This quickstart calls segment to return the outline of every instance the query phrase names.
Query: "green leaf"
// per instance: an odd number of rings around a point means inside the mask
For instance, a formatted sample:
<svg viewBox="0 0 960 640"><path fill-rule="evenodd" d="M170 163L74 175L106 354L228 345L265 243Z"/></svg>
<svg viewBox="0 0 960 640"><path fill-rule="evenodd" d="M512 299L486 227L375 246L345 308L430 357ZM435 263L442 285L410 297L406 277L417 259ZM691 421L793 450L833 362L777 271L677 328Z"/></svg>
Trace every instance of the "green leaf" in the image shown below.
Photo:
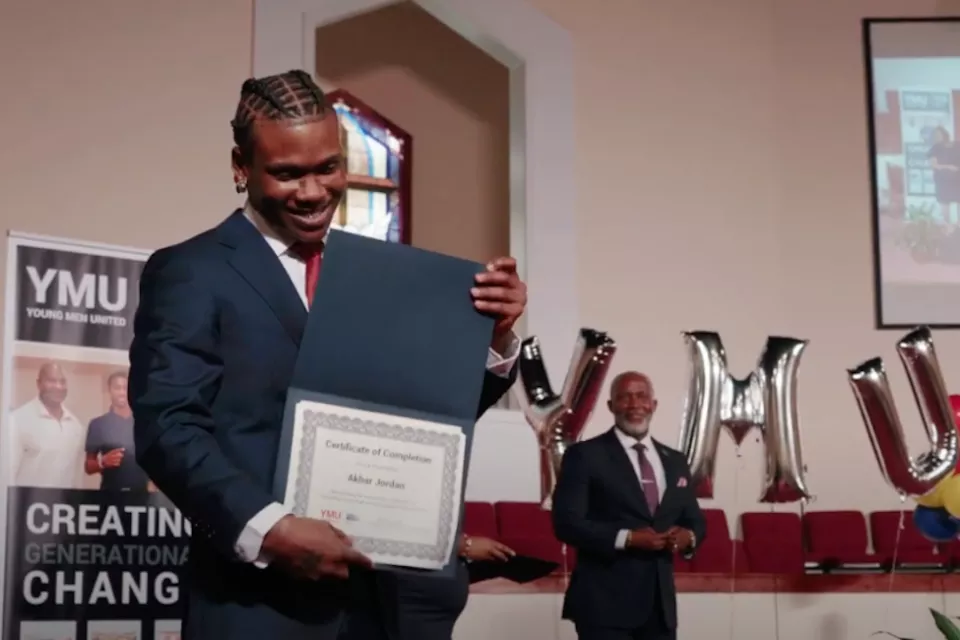
<svg viewBox="0 0 960 640"><path fill-rule="evenodd" d="M960 640L960 630L949 617L931 608L930 611L933 617L938 630L942 633L945 640Z"/></svg>

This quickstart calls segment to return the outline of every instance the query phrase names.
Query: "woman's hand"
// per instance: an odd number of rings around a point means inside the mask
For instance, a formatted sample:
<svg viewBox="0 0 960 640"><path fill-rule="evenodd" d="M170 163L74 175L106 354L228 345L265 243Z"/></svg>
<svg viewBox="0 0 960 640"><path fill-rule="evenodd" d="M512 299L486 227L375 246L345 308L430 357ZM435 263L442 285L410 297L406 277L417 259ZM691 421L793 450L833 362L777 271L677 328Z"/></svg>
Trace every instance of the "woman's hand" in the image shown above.
<svg viewBox="0 0 960 640"><path fill-rule="evenodd" d="M488 538L478 537L463 536L460 547L460 555L465 558L471 561L496 561L505 562L516 555L514 551L505 545L499 542Z"/></svg>

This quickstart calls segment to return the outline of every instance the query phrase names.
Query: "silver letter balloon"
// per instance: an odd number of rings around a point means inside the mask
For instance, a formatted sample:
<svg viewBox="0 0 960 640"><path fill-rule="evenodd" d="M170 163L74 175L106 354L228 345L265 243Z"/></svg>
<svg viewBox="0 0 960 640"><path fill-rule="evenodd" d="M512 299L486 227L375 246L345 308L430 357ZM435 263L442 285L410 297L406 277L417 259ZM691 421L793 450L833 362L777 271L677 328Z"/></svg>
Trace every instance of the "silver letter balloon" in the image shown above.
<svg viewBox="0 0 960 640"><path fill-rule="evenodd" d="M595 406L612 359L617 349L616 344L606 333L583 327L580 331L560 396L554 392L547 375L539 342L535 336L522 341L519 359L519 374L525 397L524 415L536 433L540 452L541 500L544 508L548 509L563 455L568 448L578 440Z"/></svg>
<svg viewBox="0 0 960 640"><path fill-rule="evenodd" d="M681 425L680 448L686 455L700 497L713 498L713 482L718 444L721 430L726 429L739 446L751 428L757 428L761 431L766 451L765 477L760 502L792 502L810 497L805 479L796 401L797 371L807 341L785 337L769 337L756 369L745 379L734 378L728 371L726 355L720 336L714 332L695 331L682 333L688 347L692 372Z"/></svg>
<svg viewBox="0 0 960 640"><path fill-rule="evenodd" d="M903 495L919 496L931 491L940 480L952 473L958 462L958 436L950 401L938 362L931 333L927 327L918 327L899 340L896 348L909 379L913 395L920 410L929 449L915 458L909 456L904 437L903 427L891 393L882 358L874 358L848 371L848 379L856 399L881 472L887 482Z"/></svg>

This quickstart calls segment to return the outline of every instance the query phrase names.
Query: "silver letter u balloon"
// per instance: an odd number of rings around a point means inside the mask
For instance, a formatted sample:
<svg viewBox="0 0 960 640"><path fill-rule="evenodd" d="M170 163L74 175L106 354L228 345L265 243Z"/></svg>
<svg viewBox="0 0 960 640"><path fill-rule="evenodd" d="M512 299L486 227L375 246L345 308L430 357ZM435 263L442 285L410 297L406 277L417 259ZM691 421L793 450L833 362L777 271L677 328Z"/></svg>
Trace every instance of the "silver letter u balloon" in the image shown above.
<svg viewBox="0 0 960 640"><path fill-rule="evenodd" d="M769 337L756 369L745 379L734 378L728 371L726 356L720 336L714 332L695 331L682 333L689 349L692 372L680 434L680 449L685 453L700 497L713 498L713 482L718 444L721 431L726 428L739 446L751 428L761 429L766 452L765 476L760 502L790 502L810 497L805 479L796 401L797 371L807 341L785 337Z"/></svg>
<svg viewBox="0 0 960 640"><path fill-rule="evenodd" d="M575 347L561 393L557 395L550 385L538 339L534 336L522 341L519 359L519 374L525 397L524 416L536 432L540 453L541 502L545 509L549 506L562 458L567 448L578 440L595 406L612 359L616 351L616 344L606 333L582 327Z"/></svg>
<svg viewBox="0 0 960 640"><path fill-rule="evenodd" d="M903 495L920 496L932 490L938 482L953 471L958 461L958 438L957 429L929 328L919 327L902 338L896 348L906 372L923 421L928 449L915 458L909 456L904 437L904 430L894 402L881 357L874 358L848 371L848 379L856 399L881 472L887 482Z"/></svg>

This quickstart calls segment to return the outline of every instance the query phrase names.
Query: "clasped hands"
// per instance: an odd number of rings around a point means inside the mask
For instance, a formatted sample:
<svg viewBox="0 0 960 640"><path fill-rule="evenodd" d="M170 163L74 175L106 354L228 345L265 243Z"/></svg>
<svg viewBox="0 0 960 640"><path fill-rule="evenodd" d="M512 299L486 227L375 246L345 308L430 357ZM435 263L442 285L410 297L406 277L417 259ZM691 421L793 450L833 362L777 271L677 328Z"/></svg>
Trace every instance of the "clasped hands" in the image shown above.
<svg viewBox="0 0 960 640"><path fill-rule="evenodd" d="M687 552L693 543L693 535L691 531L682 527L674 526L664 532L658 532L650 528L636 529L631 531L627 543L627 548L651 551L670 550L676 552Z"/></svg>

